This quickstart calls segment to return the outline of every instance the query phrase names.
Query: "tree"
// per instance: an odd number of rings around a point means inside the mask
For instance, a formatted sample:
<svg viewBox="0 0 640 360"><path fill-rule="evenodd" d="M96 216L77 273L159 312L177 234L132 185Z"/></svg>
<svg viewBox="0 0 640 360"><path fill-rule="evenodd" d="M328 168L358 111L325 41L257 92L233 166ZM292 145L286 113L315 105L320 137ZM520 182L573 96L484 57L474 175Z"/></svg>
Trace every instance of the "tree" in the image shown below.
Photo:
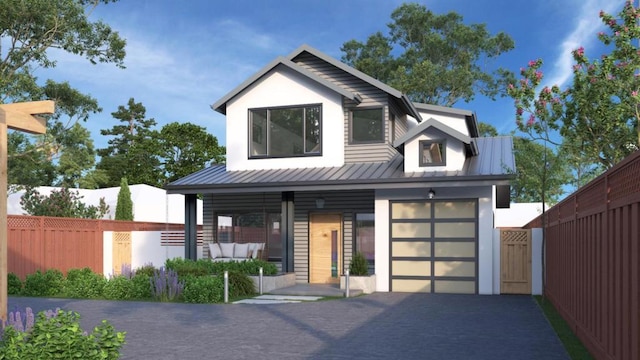
<svg viewBox="0 0 640 360"><path fill-rule="evenodd" d="M407 94L413 101L446 106L451 106L460 100L471 101L477 93L494 98L513 77L510 72L499 68L492 72L480 65L514 48L514 41L506 34L501 32L493 36L487 31L485 24L464 25L462 16L454 12L443 15L434 14L424 6L416 3L405 3L392 12L388 37L379 32L370 36L364 44L354 39L344 43L341 49L344 62L385 83Z"/></svg>
<svg viewBox="0 0 640 360"><path fill-rule="evenodd" d="M478 122L478 132L480 137L494 137L498 136L498 132L497 130L493 125L482 122Z"/></svg>
<svg viewBox="0 0 640 360"><path fill-rule="evenodd" d="M129 182L136 184L140 183L155 186L160 186L164 183L161 165L159 158L160 152L157 132L151 128L156 125L155 119L146 119L146 108L140 103L136 103L134 98L130 98L126 107L121 105L116 112L110 114L122 123L107 130L101 130L101 134L105 136L114 136L108 142L108 147L97 151L101 158L96 168L104 171L108 176L108 181L100 186L117 186L120 179L127 178Z"/></svg>
<svg viewBox="0 0 640 360"><path fill-rule="evenodd" d="M36 145L31 142L30 137L21 132L11 132L8 137L8 154L12 155L8 162L8 183L12 185L29 186L50 186L54 184L57 177L56 167L45 152Z"/></svg>
<svg viewBox="0 0 640 360"><path fill-rule="evenodd" d="M33 100L32 95L40 90L34 74L35 69L56 67L56 62L48 57L48 49L59 49L69 53L85 57L92 63L102 62L115 63L118 67L123 67L125 41L106 24L101 21L90 22L89 16L94 8L100 3L106 4L118 0L54 0L44 1L0 0L0 67L0 102Z"/></svg>
<svg viewBox="0 0 640 360"><path fill-rule="evenodd" d="M106 204L104 198L101 198L98 206L89 205L89 207L81 201L82 197L76 192L71 191L65 187L58 190L53 190L49 196L42 195L34 188L28 187L22 197L20 202L27 214L34 216L41 216L64 217L77 218L100 219L108 212L109 208Z"/></svg>
<svg viewBox="0 0 640 360"><path fill-rule="evenodd" d="M216 137L206 132L205 128L189 123L183 123L173 122L162 127L159 138L162 156L162 161L165 174L166 183L173 181L202 169L212 163L224 163L225 146L219 146Z"/></svg>
<svg viewBox="0 0 640 360"><path fill-rule="evenodd" d="M637 72L640 67L640 55L634 43L640 36L640 28L637 23L640 12L628 1L619 14L620 22L612 16L601 11L600 18L609 27L610 33L600 32L598 37L606 46L613 45L613 50L599 59L591 60L586 56L584 48L580 47L572 52L575 63L573 67L573 82L565 91L556 85L542 87L540 91L535 90L543 80L542 59L530 61L527 68L521 69L522 80L509 87L509 95L515 99L517 125L520 130L536 140L544 141L555 146L561 146L574 168L577 184L582 184L596 174L611 167L640 146L640 133L638 127L640 96L640 79Z"/></svg>
<svg viewBox="0 0 640 360"><path fill-rule="evenodd" d="M122 178L120 184L120 189L118 195L115 216L115 220L122 220L133 221L134 217L133 212L133 204L131 199L131 195L127 180L126 178Z"/></svg>

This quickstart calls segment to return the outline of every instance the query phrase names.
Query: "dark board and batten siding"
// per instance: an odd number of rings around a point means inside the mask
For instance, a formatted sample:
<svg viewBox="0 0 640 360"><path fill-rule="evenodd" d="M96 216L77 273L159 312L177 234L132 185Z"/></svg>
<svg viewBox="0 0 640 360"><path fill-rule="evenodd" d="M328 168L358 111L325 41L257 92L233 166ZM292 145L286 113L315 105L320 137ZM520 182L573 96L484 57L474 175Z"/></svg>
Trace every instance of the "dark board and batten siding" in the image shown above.
<svg viewBox="0 0 640 360"><path fill-rule="evenodd" d="M340 213L343 219L343 267L348 268L353 252L353 239L354 231L353 224L354 214L359 212L374 213L374 190L361 191L318 192L300 193L295 193L294 241L294 266L297 282L305 283L309 282L309 213L317 212L332 213ZM325 204L323 209L316 209L316 200L320 197L324 198ZM342 268L340 273L345 272Z"/></svg>
<svg viewBox="0 0 640 360"><path fill-rule="evenodd" d="M345 147L345 163L377 162L388 161L396 155L396 150L388 144L393 141L390 137L390 121L388 105L390 101L388 94L360 79L322 60L308 54L302 54L294 59L296 63L319 76L332 82L339 86L359 95L363 99L357 106L362 108L371 107L384 107L385 128L384 130L386 142L381 144L361 144L353 145L349 144L349 133L350 111L356 104L348 99L343 102L344 114L345 137L344 141Z"/></svg>

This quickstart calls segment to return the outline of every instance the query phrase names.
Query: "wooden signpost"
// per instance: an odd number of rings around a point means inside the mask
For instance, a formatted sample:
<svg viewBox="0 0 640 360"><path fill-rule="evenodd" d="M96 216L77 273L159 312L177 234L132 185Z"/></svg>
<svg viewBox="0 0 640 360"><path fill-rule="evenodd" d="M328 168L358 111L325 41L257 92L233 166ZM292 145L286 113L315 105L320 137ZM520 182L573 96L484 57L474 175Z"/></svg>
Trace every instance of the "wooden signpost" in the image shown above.
<svg viewBox="0 0 640 360"><path fill-rule="evenodd" d="M46 119L36 116L39 114L53 114L55 107L54 101L41 101L7 104L0 104L0 321L7 321L7 306L8 290L7 286L8 266L7 231L7 190L8 186L7 161L8 157L7 150L7 131L10 129L21 131L33 134L44 134L46 131Z"/></svg>

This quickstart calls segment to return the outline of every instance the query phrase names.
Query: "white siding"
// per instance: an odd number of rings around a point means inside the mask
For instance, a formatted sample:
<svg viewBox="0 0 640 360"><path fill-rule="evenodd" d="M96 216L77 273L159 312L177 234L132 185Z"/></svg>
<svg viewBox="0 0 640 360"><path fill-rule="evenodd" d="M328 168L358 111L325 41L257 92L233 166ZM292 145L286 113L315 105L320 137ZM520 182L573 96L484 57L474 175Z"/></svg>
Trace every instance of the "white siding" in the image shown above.
<svg viewBox="0 0 640 360"><path fill-rule="evenodd" d="M419 109L418 111L424 121L428 120L429 118L433 118L454 129L465 135L470 136L469 131L466 123L465 116L461 115L438 113L440 112L431 112L424 110Z"/></svg>

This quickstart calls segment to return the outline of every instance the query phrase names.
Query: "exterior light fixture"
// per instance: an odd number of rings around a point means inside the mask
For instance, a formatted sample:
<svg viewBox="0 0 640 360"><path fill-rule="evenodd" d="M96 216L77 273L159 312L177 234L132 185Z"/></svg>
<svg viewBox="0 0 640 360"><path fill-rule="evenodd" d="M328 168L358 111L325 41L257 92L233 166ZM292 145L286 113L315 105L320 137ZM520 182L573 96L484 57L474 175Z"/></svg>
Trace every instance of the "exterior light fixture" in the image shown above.
<svg viewBox="0 0 640 360"><path fill-rule="evenodd" d="M429 199L433 199L434 198L436 194L434 190L432 189L430 189L428 193L428 197Z"/></svg>
<svg viewBox="0 0 640 360"><path fill-rule="evenodd" d="M320 197L315 200L316 206L316 208L321 209L323 209L325 204L325 199L322 197Z"/></svg>

